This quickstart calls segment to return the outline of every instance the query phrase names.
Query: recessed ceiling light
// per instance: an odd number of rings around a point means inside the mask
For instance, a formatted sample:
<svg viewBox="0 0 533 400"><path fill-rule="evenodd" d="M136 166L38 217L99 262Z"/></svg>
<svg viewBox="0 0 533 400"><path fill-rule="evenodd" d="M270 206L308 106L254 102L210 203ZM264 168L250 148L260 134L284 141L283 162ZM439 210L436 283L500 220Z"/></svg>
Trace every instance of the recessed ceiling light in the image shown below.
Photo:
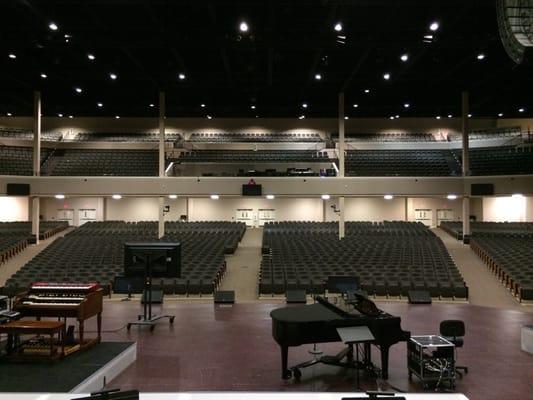
<svg viewBox="0 0 533 400"><path fill-rule="evenodd" d="M452 200L453 200L457 199L458 196L454 194L449 194L448 196L447 194L447 199Z"/></svg>
<svg viewBox="0 0 533 400"><path fill-rule="evenodd" d="M102 108L103 107L103 103L99 102L97 103L97 107Z"/></svg>
<svg viewBox="0 0 533 400"><path fill-rule="evenodd" d="M477 59L479 60L483 60L485 58L485 54L481 53L477 55Z"/></svg>
<svg viewBox="0 0 533 400"><path fill-rule="evenodd" d="M251 109L255 109L257 107L255 105L251 105L250 107Z"/></svg>
<svg viewBox="0 0 533 400"><path fill-rule="evenodd" d="M41 78L46 79L47 77L48 76L44 73L42 73L40 74Z"/></svg>
<svg viewBox="0 0 533 400"><path fill-rule="evenodd" d="M50 30L55 31L59 30L58 29L58 27L56 23L52 22L50 22L48 26Z"/></svg>
<svg viewBox="0 0 533 400"><path fill-rule="evenodd" d="M318 73L317 74L316 73L314 77L315 79L316 80L320 80L322 79L322 75Z"/></svg>
<svg viewBox="0 0 533 400"><path fill-rule="evenodd" d="M452 118L452 114L448 114L447 117L448 118Z"/></svg>
<svg viewBox="0 0 533 400"><path fill-rule="evenodd" d="M410 106L410 104L409 103L405 103L403 104L404 108L409 108Z"/></svg>
<svg viewBox="0 0 533 400"><path fill-rule="evenodd" d="M347 116L345 116L344 119L347 120L350 118Z"/></svg>
<svg viewBox="0 0 533 400"><path fill-rule="evenodd" d="M95 60L95 56L93 54L89 53L90 54L87 54L88 59L92 61L93 60Z"/></svg>
<svg viewBox="0 0 533 400"><path fill-rule="evenodd" d="M73 36L69 34L64 34L64 37L66 38L70 38Z"/></svg>
<svg viewBox="0 0 533 400"><path fill-rule="evenodd" d="M116 200L118 200L122 198L123 197L119 194L116 194L112 195L112 198Z"/></svg>
<svg viewBox="0 0 533 400"><path fill-rule="evenodd" d="M498 117L503 117L504 114L502 113L498 113Z"/></svg>
<svg viewBox="0 0 533 400"><path fill-rule="evenodd" d="M519 107L518 112L522 113L526 110L524 108L520 108Z"/></svg>
<svg viewBox="0 0 533 400"><path fill-rule="evenodd" d="M431 43L433 39L433 35L424 35L423 39L424 39L423 41L427 43Z"/></svg>
<svg viewBox="0 0 533 400"><path fill-rule="evenodd" d="M393 195L387 194L385 196L384 194L384 199L387 200L391 200L393 199Z"/></svg>
<svg viewBox="0 0 533 400"><path fill-rule="evenodd" d="M69 119L73 119L73 115L69 115L68 117Z"/></svg>
<svg viewBox="0 0 533 400"><path fill-rule="evenodd" d="M275 196L271 194L267 194L269 195L266 195L266 199L271 200L275 198Z"/></svg>
<svg viewBox="0 0 533 400"><path fill-rule="evenodd" d="M514 198L521 198L525 197L523 195L519 193L515 193L514 195L513 193L511 197Z"/></svg>
<svg viewBox="0 0 533 400"><path fill-rule="evenodd" d="M341 23L339 22L337 22L334 27L334 30L338 32L342 31L343 28Z"/></svg>
<svg viewBox="0 0 533 400"><path fill-rule="evenodd" d="M121 116L117 115L116 114L115 119L120 119L120 117Z"/></svg>
<svg viewBox="0 0 533 400"><path fill-rule="evenodd" d="M156 106L152 103L150 103L149 106L150 107L152 108Z"/></svg>
<svg viewBox="0 0 533 400"><path fill-rule="evenodd" d="M13 53L11 53L7 56L11 59L15 59L18 57Z"/></svg>
<svg viewBox="0 0 533 400"><path fill-rule="evenodd" d="M409 55L407 54L402 54L404 55L401 55L400 59L402 59L400 60L404 62L408 61L409 57Z"/></svg>
<svg viewBox="0 0 533 400"><path fill-rule="evenodd" d="M308 107L307 103L303 103L302 106L303 108L307 108Z"/></svg>
<svg viewBox="0 0 533 400"><path fill-rule="evenodd" d="M470 118L472 117L472 114L469 114L467 115L469 119Z"/></svg>
<svg viewBox="0 0 533 400"><path fill-rule="evenodd" d="M9 117L12 116L12 113L8 112L5 114Z"/></svg>
<svg viewBox="0 0 533 400"><path fill-rule="evenodd" d="M172 194L168 196L170 199L177 199L178 196L174 194Z"/></svg>
<svg viewBox="0 0 533 400"><path fill-rule="evenodd" d="M109 75L110 79L115 80L117 79L117 75L114 73L110 73Z"/></svg>
<svg viewBox="0 0 533 400"><path fill-rule="evenodd" d="M82 93L83 92L82 88L78 87L76 87L75 90L77 93Z"/></svg>
<svg viewBox="0 0 533 400"><path fill-rule="evenodd" d="M436 116L436 119L439 120L441 119L441 116L437 115L439 116Z"/></svg>
<svg viewBox="0 0 533 400"><path fill-rule="evenodd" d="M370 93L370 89L366 89L365 88L364 93L368 93L366 94Z"/></svg>
<svg viewBox="0 0 533 400"><path fill-rule="evenodd" d="M394 116L390 116L389 119L392 120L394 119Z"/></svg>
<svg viewBox="0 0 533 400"><path fill-rule="evenodd" d="M358 108L358 104L353 104L353 108Z"/></svg>
<svg viewBox="0 0 533 400"><path fill-rule="evenodd" d="M399 115L395 115L395 118L398 119L401 117Z"/></svg>
<svg viewBox="0 0 533 400"><path fill-rule="evenodd" d="M300 120L301 120L305 119L305 115L301 115L297 118Z"/></svg>
<svg viewBox="0 0 533 400"><path fill-rule="evenodd" d="M246 32L250 29L249 28L248 24L244 21L242 21L239 26L239 30L242 32Z"/></svg>
<svg viewBox="0 0 533 400"><path fill-rule="evenodd" d="M218 200L219 199L219 195L215 194L213 194L209 197L214 200Z"/></svg>
<svg viewBox="0 0 533 400"><path fill-rule="evenodd" d="M430 24L429 29L432 31L437 31L439 28L439 23L435 21Z"/></svg>
<svg viewBox="0 0 533 400"><path fill-rule="evenodd" d="M212 118L212 116L210 115L205 116L207 117L207 119L211 120Z"/></svg>
<svg viewBox="0 0 533 400"><path fill-rule="evenodd" d="M330 199L330 195L328 194L325 194L321 195L321 198L324 200L328 200Z"/></svg>
<svg viewBox="0 0 533 400"><path fill-rule="evenodd" d="M62 113L58 113L58 117L62 118L63 116L63 114Z"/></svg>
<svg viewBox="0 0 533 400"><path fill-rule="evenodd" d="M64 199L65 197L65 195L63 194L56 194L55 197L57 199Z"/></svg>
<svg viewBox="0 0 533 400"><path fill-rule="evenodd" d="M206 105L203 103L199 106L201 106L201 108L205 108Z"/></svg>
<svg viewBox="0 0 533 400"><path fill-rule="evenodd" d="M391 76L390 73L385 73L384 75L383 73L383 77L385 80L389 80Z"/></svg>
<svg viewBox="0 0 533 400"><path fill-rule="evenodd" d="M178 77L180 80L184 80L186 78L185 74L181 73L179 73Z"/></svg>

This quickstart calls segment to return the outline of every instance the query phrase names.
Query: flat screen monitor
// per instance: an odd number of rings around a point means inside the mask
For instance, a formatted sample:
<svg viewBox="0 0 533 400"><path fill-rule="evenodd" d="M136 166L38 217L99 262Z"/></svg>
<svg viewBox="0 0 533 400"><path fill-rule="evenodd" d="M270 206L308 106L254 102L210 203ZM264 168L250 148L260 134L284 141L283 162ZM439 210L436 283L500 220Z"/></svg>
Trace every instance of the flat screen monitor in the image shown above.
<svg viewBox="0 0 533 400"><path fill-rule="evenodd" d="M262 185L254 184L244 184L242 187L242 195L245 196L261 196L262 194Z"/></svg>
<svg viewBox="0 0 533 400"><path fill-rule="evenodd" d="M114 279L113 292L119 294L139 294L143 292L145 285L145 280L141 277L134 277L116 276Z"/></svg>
<svg viewBox="0 0 533 400"><path fill-rule="evenodd" d="M355 292L359 290L360 286L360 281L358 277L354 276L328 276L326 284L326 289L331 293L344 293Z"/></svg>
<svg viewBox="0 0 533 400"><path fill-rule="evenodd" d="M179 278L181 274L181 243L157 242L152 243L124 243L124 277L145 277L148 267L148 262L150 263L151 273L151 277L166 277L171 278L175 277Z"/></svg>

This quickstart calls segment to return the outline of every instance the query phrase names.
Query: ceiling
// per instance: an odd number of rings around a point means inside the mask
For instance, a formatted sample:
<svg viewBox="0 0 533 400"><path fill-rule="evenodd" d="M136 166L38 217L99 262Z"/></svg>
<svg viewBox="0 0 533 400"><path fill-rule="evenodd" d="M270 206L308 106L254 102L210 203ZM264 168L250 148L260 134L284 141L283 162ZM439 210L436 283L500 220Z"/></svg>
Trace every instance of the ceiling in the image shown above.
<svg viewBox="0 0 533 400"><path fill-rule="evenodd" d="M474 117L518 117L533 116L533 72L531 67L515 65L506 54L499 37L494 2L477 0L332 0L270 1L68 0L1 0L0 5L0 115L32 115L32 91L41 90L44 116L157 116L158 91L166 91L168 116L175 117L335 117L337 112L337 94L343 90L346 100L346 114L350 117L413 117L459 116L462 90L470 91L471 111ZM423 43L423 35L434 34L432 43ZM241 32L239 26L244 20L249 26L248 32ZM433 33L429 27L433 21L439 22L439 29ZM333 27L340 22L343 30L338 33ZM406 63L400 59L401 54L409 54ZM51 21L57 25L57 31L49 28ZM382 78L385 73L391 74L389 81ZM481 52L486 56L483 60L476 59ZM110 78L110 72L117 75L116 81Z"/></svg>

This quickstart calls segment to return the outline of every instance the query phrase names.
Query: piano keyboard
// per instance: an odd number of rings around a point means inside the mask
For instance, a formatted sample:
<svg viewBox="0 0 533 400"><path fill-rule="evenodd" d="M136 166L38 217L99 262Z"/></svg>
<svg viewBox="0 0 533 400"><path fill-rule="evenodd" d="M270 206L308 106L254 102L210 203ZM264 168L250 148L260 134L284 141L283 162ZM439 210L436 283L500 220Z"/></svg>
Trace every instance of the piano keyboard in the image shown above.
<svg viewBox="0 0 533 400"><path fill-rule="evenodd" d="M81 304L78 302L73 303L71 302L63 302L59 303L55 302L39 302L27 301L23 301L21 305L38 306L61 307L68 306L77 307Z"/></svg>

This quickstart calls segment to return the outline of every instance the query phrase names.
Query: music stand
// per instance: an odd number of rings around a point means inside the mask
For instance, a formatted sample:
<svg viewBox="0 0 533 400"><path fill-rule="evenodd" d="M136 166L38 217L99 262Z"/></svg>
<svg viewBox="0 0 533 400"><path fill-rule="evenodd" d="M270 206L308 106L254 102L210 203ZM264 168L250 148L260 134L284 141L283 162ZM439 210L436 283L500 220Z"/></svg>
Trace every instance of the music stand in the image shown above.
<svg viewBox="0 0 533 400"><path fill-rule="evenodd" d="M132 325L149 326L151 331L153 331L158 320L168 318L170 324L173 324L175 315L152 315L152 284L154 261L159 259L164 258L165 262L162 271L159 267L156 275L163 276L180 276L180 258L179 253L180 245L176 243L125 243L125 273L130 276L138 274L142 271L144 280L144 292L146 296L143 306L143 314L138 316L138 320L127 323L127 330L129 331ZM136 257L142 261L135 263Z"/></svg>

